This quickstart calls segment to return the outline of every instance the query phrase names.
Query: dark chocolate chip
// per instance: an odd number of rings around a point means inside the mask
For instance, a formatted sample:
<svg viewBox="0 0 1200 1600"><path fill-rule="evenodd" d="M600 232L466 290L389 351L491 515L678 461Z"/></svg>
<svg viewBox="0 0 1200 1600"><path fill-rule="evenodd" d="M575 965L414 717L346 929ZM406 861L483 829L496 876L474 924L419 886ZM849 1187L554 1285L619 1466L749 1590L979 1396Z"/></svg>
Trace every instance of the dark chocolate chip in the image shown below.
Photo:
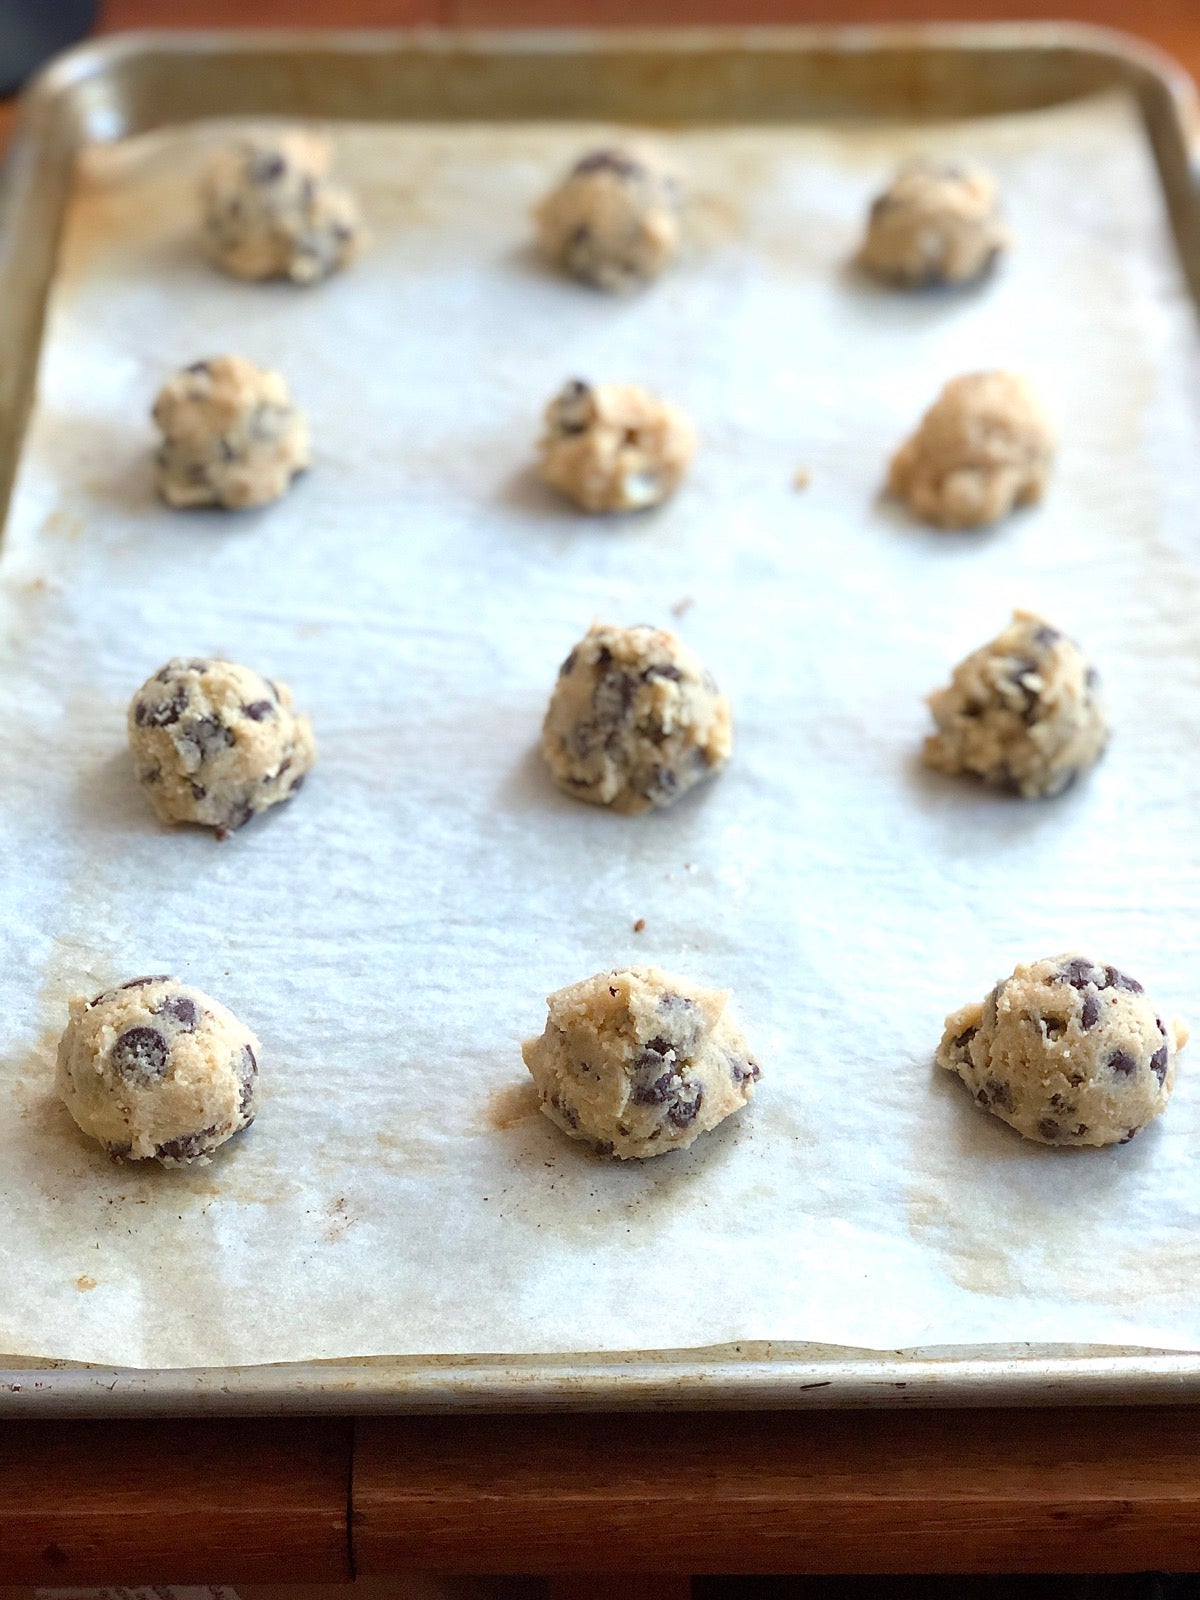
<svg viewBox="0 0 1200 1600"><path fill-rule="evenodd" d="M181 1031L194 1032L199 1022L199 1009L193 1000L186 996L174 995L166 998L154 1008L155 1015L167 1016L179 1024Z"/></svg>
<svg viewBox="0 0 1200 1600"><path fill-rule="evenodd" d="M954 1037L952 1041L952 1048L963 1053L967 1053L967 1048L978 1032L978 1025L971 1025L960 1034Z"/></svg>
<svg viewBox="0 0 1200 1600"><path fill-rule="evenodd" d="M274 712L274 704L268 700L259 700L243 706L243 714L252 720L259 722L264 720Z"/></svg>
<svg viewBox="0 0 1200 1600"><path fill-rule="evenodd" d="M210 715L194 719L181 728L179 737L191 743L197 750L202 760L207 760L234 743L234 733L218 717Z"/></svg>
<svg viewBox="0 0 1200 1600"><path fill-rule="evenodd" d="M248 175L253 183L270 183L278 180L285 173L286 163L282 155L274 152L269 152L255 156L249 164Z"/></svg>
<svg viewBox="0 0 1200 1600"><path fill-rule="evenodd" d="M703 1099L703 1088L699 1085L693 1085L678 1092L667 1110L667 1118L674 1126L682 1129L690 1125L696 1118L700 1110Z"/></svg>
<svg viewBox="0 0 1200 1600"><path fill-rule="evenodd" d="M1150 1061L1150 1066L1157 1079L1160 1086L1165 1082L1169 1058L1169 1047L1165 1044L1153 1054Z"/></svg>
<svg viewBox="0 0 1200 1600"><path fill-rule="evenodd" d="M300 772L292 781L289 786L288 792L289 796L296 794L302 787L305 781L306 774Z"/></svg>
<svg viewBox="0 0 1200 1600"><path fill-rule="evenodd" d="M1058 643L1063 636L1060 630L1048 625L1041 625L1033 632L1033 643L1040 648L1049 649Z"/></svg>
<svg viewBox="0 0 1200 1600"><path fill-rule="evenodd" d="M1011 1113L1014 1109L1014 1100L1012 1090L1009 1084L995 1078L988 1078L985 1083L981 1092L987 1095L985 1103L990 1106L997 1107Z"/></svg>
<svg viewBox="0 0 1200 1600"><path fill-rule="evenodd" d="M1121 1145L1128 1144L1140 1131L1140 1127L1134 1127L1128 1129L1123 1137L1117 1142Z"/></svg>
<svg viewBox="0 0 1200 1600"><path fill-rule="evenodd" d="M575 176L599 172L608 172L622 179L638 178L645 175L646 171L644 164L623 151L606 148L600 148L587 153L578 160L572 170Z"/></svg>
<svg viewBox="0 0 1200 1600"><path fill-rule="evenodd" d="M732 1081L737 1084L758 1081L761 1077L761 1068L753 1058L742 1059L731 1055L727 1057Z"/></svg>
<svg viewBox="0 0 1200 1600"><path fill-rule="evenodd" d="M1088 1125L1080 1122L1074 1129L1071 1136L1077 1138L1084 1136L1088 1131Z"/></svg>
<svg viewBox="0 0 1200 1600"><path fill-rule="evenodd" d="M119 989L126 990L140 988L154 983L170 981L170 975L152 975L135 978L120 985Z"/></svg>
<svg viewBox="0 0 1200 1600"><path fill-rule="evenodd" d="M242 1047L235 1066L235 1072L240 1082L239 1113L244 1116L248 1111L254 1096L254 1091L258 1076L258 1067L255 1055L251 1047L247 1045Z"/></svg>
<svg viewBox="0 0 1200 1600"><path fill-rule="evenodd" d="M592 1148L597 1155L604 1156L612 1156L614 1152L614 1147L612 1141L593 1141Z"/></svg>
<svg viewBox="0 0 1200 1600"><path fill-rule="evenodd" d="M154 1153L156 1158L166 1161L176 1162L188 1162L211 1152L218 1140L218 1136L223 1131L216 1124L190 1134L180 1136L157 1146Z"/></svg>
<svg viewBox="0 0 1200 1600"><path fill-rule="evenodd" d="M1124 1050L1117 1050L1110 1054L1107 1061L1107 1066L1114 1074L1122 1076L1130 1076L1137 1071L1137 1063L1134 1057Z"/></svg>
<svg viewBox="0 0 1200 1600"><path fill-rule="evenodd" d="M682 680L682 672L672 664L653 664L646 668L642 675L645 681L649 681L655 678L660 678L678 682Z"/></svg>
<svg viewBox="0 0 1200 1600"><path fill-rule="evenodd" d="M161 727L172 725L178 722L188 703L188 692L186 686L180 685L168 700L157 705L152 705L140 699L135 706L135 722L138 726Z"/></svg>
<svg viewBox="0 0 1200 1600"><path fill-rule="evenodd" d="M1081 1014L1081 1026L1085 1031L1091 1029L1098 1023L1100 1015L1100 1007L1098 999L1095 993L1089 991L1085 994Z"/></svg>
<svg viewBox="0 0 1200 1600"><path fill-rule="evenodd" d="M1105 968L1105 975L1109 986L1135 994L1144 994L1143 986L1135 979L1125 974L1114 967L1109 966Z"/></svg>
<svg viewBox="0 0 1200 1600"><path fill-rule="evenodd" d="M113 1068L120 1076L131 1082L148 1083L162 1079L166 1075L170 1054L169 1042L158 1030L147 1026L139 1026L127 1030L119 1036L111 1048L110 1057Z"/></svg>
<svg viewBox="0 0 1200 1600"><path fill-rule="evenodd" d="M201 784L192 781L189 786L193 799L197 801L201 801L207 797L207 789Z"/></svg>
<svg viewBox="0 0 1200 1600"><path fill-rule="evenodd" d="M625 721L633 704L638 685L637 679L631 674L619 668L614 668L605 671L596 684L592 697L593 714L596 724L603 728L618 729Z"/></svg>
<svg viewBox="0 0 1200 1600"><path fill-rule="evenodd" d="M1060 1124L1053 1118L1041 1118L1037 1124L1037 1131L1043 1139L1053 1142L1059 1140L1061 1136Z"/></svg>
<svg viewBox="0 0 1200 1600"><path fill-rule="evenodd" d="M1089 666L1086 670L1085 677L1085 684L1087 689L1093 692L1098 689L1100 682L1100 678L1097 670L1093 667Z"/></svg>
<svg viewBox="0 0 1200 1600"><path fill-rule="evenodd" d="M574 647L562 663L559 669L559 676L561 677L570 673L574 668L577 663L578 657L578 650Z"/></svg>
<svg viewBox="0 0 1200 1600"><path fill-rule="evenodd" d="M1065 1033L1067 1024L1065 1019L1052 1016L1043 1016L1041 1022L1047 1039L1055 1039L1060 1037Z"/></svg>
<svg viewBox="0 0 1200 1600"><path fill-rule="evenodd" d="M210 364L206 361L202 360L190 364L185 367L184 371L190 374L208 374L210 371Z"/></svg>
<svg viewBox="0 0 1200 1600"><path fill-rule="evenodd" d="M1050 982L1065 982L1075 989L1082 991L1091 985L1100 981L1099 976L1091 962L1080 958L1074 958L1056 973L1051 975Z"/></svg>

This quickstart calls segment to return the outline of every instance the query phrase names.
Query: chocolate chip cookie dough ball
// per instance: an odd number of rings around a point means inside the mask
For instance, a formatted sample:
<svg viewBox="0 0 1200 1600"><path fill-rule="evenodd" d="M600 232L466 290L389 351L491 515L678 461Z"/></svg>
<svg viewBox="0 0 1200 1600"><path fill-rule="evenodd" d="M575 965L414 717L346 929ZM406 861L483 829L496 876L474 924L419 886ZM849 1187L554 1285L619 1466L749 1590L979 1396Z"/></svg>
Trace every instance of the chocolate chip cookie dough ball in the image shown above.
<svg viewBox="0 0 1200 1600"><path fill-rule="evenodd" d="M592 384L572 379L546 408L544 433L540 441L539 477L588 512L606 513L643 510L662 503L677 489L696 451L696 432L688 416L677 406L633 384Z"/></svg>
<svg viewBox="0 0 1200 1600"><path fill-rule="evenodd" d="M893 457L887 492L905 501L918 518L944 528L967 529L996 522L1018 507L1040 500L1048 479L1056 441L1052 422L1024 377L1000 370L962 375L948 382L913 434Z"/></svg>
<svg viewBox="0 0 1200 1600"><path fill-rule="evenodd" d="M996 184L984 173L955 166L921 162L903 169L871 205L867 230L858 258L860 265L878 279L903 289L963 284L977 280L990 269L1011 240L999 217Z"/></svg>
<svg viewBox="0 0 1200 1600"><path fill-rule="evenodd" d="M223 270L243 280L285 279L301 284L315 283L348 264L362 249L366 235L353 196L329 179L330 147L324 139L302 131L251 134L240 138L212 156L203 177L201 191L205 236L211 257Z"/></svg>
<svg viewBox="0 0 1200 1600"><path fill-rule="evenodd" d="M309 719L294 712L290 689L232 661L204 658L174 658L143 684L132 700L128 715L129 739L140 783L161 822L191 822L214 828L222 839L268 808L292 797L315 762L316 748Z"/></svg>
<svg viewBox="0 0 1200 1600"><path fill-rule="evenodd" d="M1188 1029L1177 1020L1168 1028L1139 982L1116 969L1070 954L1017 966L1012 976L997 984L981 1004L969 1005L947 1017L937 1063L962 1078L979 1104L1032 1140L1055 1145L1102 1146L1126 1142L1166 1108L1174 1083L1178 1053L1187 1042Z"/></svg>
<svg viewBox="0 0 1200 1600"><path fill-rule="evenodd" d="M965 658L954 670L950 684L928 696L928 703L938 730L926 740L922 759L932 768L950 774L969 774L1028 799L1057 795L1097 761L1107 745L1108 733L1097 675L1075 643L1035 614L1016 610L1010 623L998 636Z"/></svg>
<svg viewBox="0 0 1200 1600"><path fill-rule="evenodd" d="M678 180L656 153L644 147L600 148L584 155L560 184L541 202L534 214L543 257L575 277L604 290L624 292L657 276L678 252L681 229L681 192Z"/></svg>
<svg viewBox="0 0 1200 1600"><path fill-rule="evenodd" d="M140 977L91 999L77 998L70 1003L70 1019L57 1050L57 1090L81 1131L101 1142L111 1156L133 1160L156 1159L168 1167L206 1161L213 1151L254 1120L258 1107L258 1040L229 1010L200 991L169 977Z"/></svg>
<svg viewBox="0 0 1200 1600"><path fill-rule="evenodd" d="M542 1111L567 1134L619 1159L643 1158L686 1147L749 1101L762 1072L728 1010L729 992L704 989L650 966L604 972L548 996L549 1017L543 1034L522 1044L523 1059L536 1085Z"/></svg>
<svg viewBox="0 0 1200 1600"><path fill-rule="evenodd" d="M292 403L283 376L257 367L239 356L221 356L195 363L175 374L160 390L151 414L164 439L157 453L158 490L170 506L186 508L212 506L234 509L262 506L283 496L295 476L309 465L309 432L306 418Z"/></svg>
<svg viewBox="0 0 1200 1600"><path fill-rule="evenodd" d="M540 748L556 784L574 797L630 815L673 804L693 787L721 769L732 751L731 705L695 653L669 632L642 625L630 629L596 623L563 661L543 726Z"/></svg>

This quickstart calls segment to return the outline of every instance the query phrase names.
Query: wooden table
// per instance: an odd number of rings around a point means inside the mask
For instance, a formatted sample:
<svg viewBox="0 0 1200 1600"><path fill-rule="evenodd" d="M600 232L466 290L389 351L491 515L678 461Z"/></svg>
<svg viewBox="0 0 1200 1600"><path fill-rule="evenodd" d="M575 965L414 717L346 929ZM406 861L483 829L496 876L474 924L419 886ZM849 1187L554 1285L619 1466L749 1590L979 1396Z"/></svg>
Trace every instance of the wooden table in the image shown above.
<svg viewBox="0 0 1200 1600"><path fill-rule="evenodd" d="M1187 1410L1124 1410L361 1420L19 1424L0 1430L0 1583L335 1581L407 1571L661 1575L649 1584L582 1579L559 1586L559 1594L683 1595L687 1586L667 1575L705 1572L824 1573L1200 1570L1200 1427ZM103 26L506 24L838 21L1055 16L1130 26L1133 14L1123 0L1063 0L1043 6L1009 0L541 0L107 0ZM1135 18L1140 31L1200 74L1200 7L1192 0L1166 0Z"/></svg>

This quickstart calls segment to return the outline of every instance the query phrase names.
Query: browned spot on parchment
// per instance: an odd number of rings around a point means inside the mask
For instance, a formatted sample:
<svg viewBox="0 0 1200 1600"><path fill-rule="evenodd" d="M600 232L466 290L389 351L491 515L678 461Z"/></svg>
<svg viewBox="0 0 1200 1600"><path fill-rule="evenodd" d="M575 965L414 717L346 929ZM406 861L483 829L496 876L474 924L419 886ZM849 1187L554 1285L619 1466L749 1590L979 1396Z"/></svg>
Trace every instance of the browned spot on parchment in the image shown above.
<svg viewBox="0 0 1200 1600"><path fill-rule="evenodd" d="M505 1085L491 1094L487 1103L486 1114L489 1127L498 1131L505 1131L537 1115L539 1110L536 1091L531 1081L525 1081Z"/></svg>

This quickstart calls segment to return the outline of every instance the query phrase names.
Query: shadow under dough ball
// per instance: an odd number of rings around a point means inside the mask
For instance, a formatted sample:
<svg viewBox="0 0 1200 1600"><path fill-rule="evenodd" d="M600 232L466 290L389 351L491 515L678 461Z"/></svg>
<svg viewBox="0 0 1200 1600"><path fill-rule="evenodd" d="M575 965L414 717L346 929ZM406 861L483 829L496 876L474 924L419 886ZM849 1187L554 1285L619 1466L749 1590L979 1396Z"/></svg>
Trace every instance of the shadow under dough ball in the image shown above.
<svg viewBox="0 0 1200 1600"><path fill-rule="evenodd" d="M556 784L573 797L629 815L672 804L723 767L732 750L731 706L699 658L672 633L648 626L625 628L596 623L563 661L543 724L541 751Z"/></svg>
<svg viewBox="0 0 1200 1600"><path fill-rule="evenodd" d="M165 823L195 823L215 829L217 838L224 838L261 812L294 796L316 759L316 745L308 718L295 712L289 687L233 662L208 658L174 658L144 683L134 696L128 712L128 735L138 779L158 818Z"/></svg>
<svg viewBox="0 0 1200 1600"><path fill-rule="evenodd" d="M295 478L310 462L309 428L303 413L294 405L282 375L258 368L240 356L219 356L185 367L166 382L155 401L151 415L163 438L156 459L158 489L163 499L174 508L218 507L237 510L265 505L283 496Z"/></svg>
<svg viewBox="0 0 1200 1600"><path fill-rule="evenodd" d="M1030 800L1061 794L1101 758L1109 738L1098 674L1073 641L1035 614L1018 610L1002 633L957 664L950 683L927 698L938 731L927 738L922 752L925 765L951 775L966 774Z"/></svg>
<svg viewBox="0 0 1200 1600"><path fill-rule="evenodd" d="M729 992L706 989L650 966L601 973L549 995L547 1023L543 1034L522 1044L523 1058L536 1086L543 1113L569 1136L590 1144L598 1153L623 1159L651 1157L688 1146L750 1100L762 1072L729 1011Z"/></svg>
<svg viewBox="0 0 1200 1600"><path fill-rule="evenodd" d="M57 1048L57 1090L78 1127L117 1159L157 1161L171 1167L206 1161L214 1151L254 1120L259 1102L259 1041L229 1010L202 992L167 976L140 977L90 999L76 998L70 1004L70 1019Z"/></svg>
<svg viewBox="0 0 1200 1600"><path fill-rule="evenodd" d="M947 1017L936 1063L961 1077L978 1104L1031 1140L1045 1144L1098 1147L1126 1143L1165 1109L1174 1085L1178 1055L1188 1040L1188 1028L1177 1019L1169 1028L1138 981L1117 969L1072 953L1017 966L1011 976L998 983L981 1003L966 1006Z"/></svg>

